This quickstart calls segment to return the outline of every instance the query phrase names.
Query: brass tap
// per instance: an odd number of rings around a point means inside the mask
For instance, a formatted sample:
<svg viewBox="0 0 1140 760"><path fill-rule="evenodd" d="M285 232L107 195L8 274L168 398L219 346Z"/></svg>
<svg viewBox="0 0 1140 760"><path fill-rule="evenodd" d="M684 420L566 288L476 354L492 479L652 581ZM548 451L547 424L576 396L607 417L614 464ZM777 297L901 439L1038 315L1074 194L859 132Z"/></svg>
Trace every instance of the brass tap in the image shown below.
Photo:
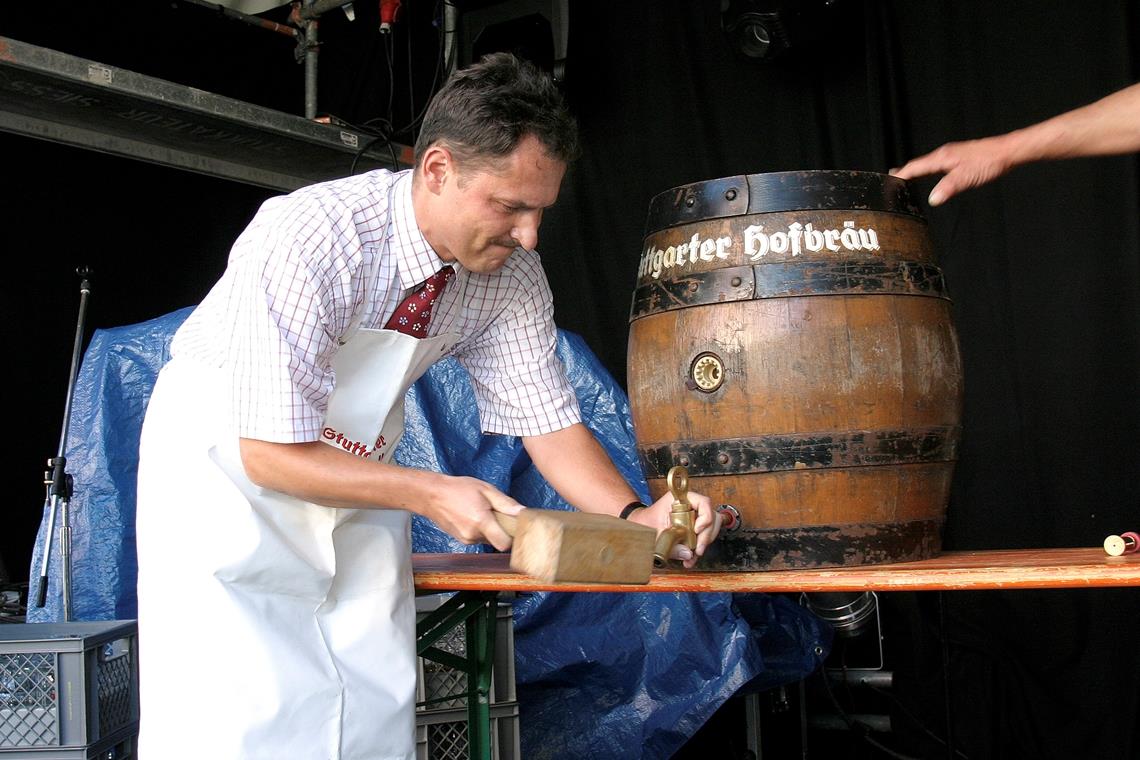
<svg viewBox="0 0 1140 760"><path fill-rule="evenodd" d="M672 548L680 542L694 552L696 545L696 534L694 528L697 513L692 507L687 497L687 469L682 466L673 466L667 474L667 483L674 499L670 515L670 526L659 534L654 549L654 566L658 568L666 568Z"/></svg>

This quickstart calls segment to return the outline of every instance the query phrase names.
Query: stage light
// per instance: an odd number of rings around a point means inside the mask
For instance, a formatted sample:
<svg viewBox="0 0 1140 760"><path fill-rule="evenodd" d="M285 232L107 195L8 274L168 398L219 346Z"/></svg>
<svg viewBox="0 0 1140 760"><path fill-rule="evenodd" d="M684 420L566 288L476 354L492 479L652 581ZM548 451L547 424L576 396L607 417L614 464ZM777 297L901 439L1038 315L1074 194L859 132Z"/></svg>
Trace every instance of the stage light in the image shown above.
<svg viewBox="0 0 1140 760"><path fill-rule="evenodd" d="M721 24L732 45L738 52L751 59L768 61L780 58L793 49L803 47L821 39L830 19L829 11L838 4L838 0L721 0Z"/></svg>
<svg viewBox="0 0 1140 760"><path fill-rule="evenodd" d="M730 2L722 15L722 25L738 50L747 57L758 59L774 59L788 50L792 45L782 11L776 10L765 11L753 9L751 3Z"/></svg>

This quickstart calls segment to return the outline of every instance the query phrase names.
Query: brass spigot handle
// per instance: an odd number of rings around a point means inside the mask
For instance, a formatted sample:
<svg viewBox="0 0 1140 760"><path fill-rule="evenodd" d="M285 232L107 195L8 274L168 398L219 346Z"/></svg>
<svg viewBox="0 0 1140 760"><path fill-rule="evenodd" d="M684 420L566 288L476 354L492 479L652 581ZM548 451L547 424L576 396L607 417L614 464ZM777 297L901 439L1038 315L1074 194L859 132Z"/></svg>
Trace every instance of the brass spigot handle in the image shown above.
<svg viewBox="0 0 1140 760"><path fill-rule="evenodd" d="M679 543L694 551L697 543L694 528L696 513L688 499L688 470L682 466L674 466L669 470L666 480L674 499L670 516L670 527L660 532L655 549L655 567L665 567L674 546Z"/></svg>
<svg viewBox="0 0 1140 760"><path fill-rule="evenodd" d="M674 466L669 471L667 475L667 484L673 496L674 501L672 507L672 512L679 512L690 511L692 508L687 498L688 490L688 476L687 469L682 466Z"/></svg>

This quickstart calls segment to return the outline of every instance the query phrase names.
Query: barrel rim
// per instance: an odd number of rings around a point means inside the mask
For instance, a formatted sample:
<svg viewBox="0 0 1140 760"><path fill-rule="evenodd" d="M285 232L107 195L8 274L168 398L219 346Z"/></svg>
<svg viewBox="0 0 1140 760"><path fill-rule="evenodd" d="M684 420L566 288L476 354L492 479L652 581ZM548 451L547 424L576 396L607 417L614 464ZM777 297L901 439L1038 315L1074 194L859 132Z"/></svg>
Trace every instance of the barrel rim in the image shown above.
<svg viewBox="0 0 1140 760"><path fill-rule="evenodd" d="M856 170L799 170L737 175L703 180L673 187L657 194L650 200L644 237L675 226L727 217L766 213L824 210L854 210L902 214L926 220L908 181L885 173ZM796 188L797 179L806 184Z"/></svg>

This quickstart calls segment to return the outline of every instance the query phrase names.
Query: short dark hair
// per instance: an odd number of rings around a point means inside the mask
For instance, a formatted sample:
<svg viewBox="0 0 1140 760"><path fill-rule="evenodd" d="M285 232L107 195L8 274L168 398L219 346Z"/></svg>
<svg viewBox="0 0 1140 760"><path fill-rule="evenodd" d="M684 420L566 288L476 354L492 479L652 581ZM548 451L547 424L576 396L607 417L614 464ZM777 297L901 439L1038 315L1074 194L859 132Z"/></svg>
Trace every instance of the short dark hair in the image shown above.
<svg viewBox="0 0 1140 760"><path fill-rule="evenodd" d="M458 165L465 168L480 168L513 152L521 140L528 135L536 137L551 156L569 164L578 154L578 132L576 123L552 79L533 64L508 53L495 53L486 56L470 67L454 72L433 99L425 115L415 146L415 161L418 166L426 150L433 144L442 143L450 150Z"/></svg>

